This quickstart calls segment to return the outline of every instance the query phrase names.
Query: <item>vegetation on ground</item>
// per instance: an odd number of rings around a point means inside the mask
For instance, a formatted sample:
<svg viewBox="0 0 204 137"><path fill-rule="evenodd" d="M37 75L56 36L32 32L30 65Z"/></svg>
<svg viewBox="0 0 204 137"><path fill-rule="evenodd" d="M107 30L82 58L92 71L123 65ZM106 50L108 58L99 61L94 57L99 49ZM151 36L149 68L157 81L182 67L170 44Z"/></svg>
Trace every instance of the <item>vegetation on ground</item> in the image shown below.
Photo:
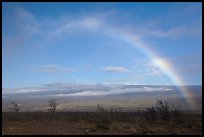
<svg viewBox="0 0 204 137"><path fill-rule="evenodd" d="M100 105L96 105L96 112L60 112L56 111L57 105L56 100L51 99L49 102L50 103L48 107L50 111L46 112L20 112L16 111L12 112L2 112L2 129L4 134L126 134L137 135L152 134L159 135L163 134L165 135L188 134L202 134L202 114L188 113L182 111L181 107L172 105L171 106L166 102L158 100L154 107L148 107L145 111L125 112L114 111L114 108L105 108ZM71 130L67 130L68 127ZM55 113L55 115L52 114Z"/></svg>

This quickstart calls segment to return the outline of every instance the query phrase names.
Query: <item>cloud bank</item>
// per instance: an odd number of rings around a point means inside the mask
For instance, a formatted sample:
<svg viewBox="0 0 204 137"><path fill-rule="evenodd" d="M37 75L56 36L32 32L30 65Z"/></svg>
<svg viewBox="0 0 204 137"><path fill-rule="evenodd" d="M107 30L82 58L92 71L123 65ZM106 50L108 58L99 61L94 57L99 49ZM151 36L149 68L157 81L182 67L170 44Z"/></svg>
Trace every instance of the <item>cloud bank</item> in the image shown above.
<svg viewBox="0 0 204 137"><path fill-rule="evenodd" d="M24 93L28 93L34 95L37 93L37 95L56 96L62 97L65 96L90 96L109 95L123 94L132 93L143 93L156 92L173 91L174 89L170 87L162 86L146 86L138 85L140 86L134 85L130 85L102 84L86 84L68 83L50 83L52 84L48 84L37 87L32 87L13 89L3 89L2 95L6 95L19 94Z"/></svg>

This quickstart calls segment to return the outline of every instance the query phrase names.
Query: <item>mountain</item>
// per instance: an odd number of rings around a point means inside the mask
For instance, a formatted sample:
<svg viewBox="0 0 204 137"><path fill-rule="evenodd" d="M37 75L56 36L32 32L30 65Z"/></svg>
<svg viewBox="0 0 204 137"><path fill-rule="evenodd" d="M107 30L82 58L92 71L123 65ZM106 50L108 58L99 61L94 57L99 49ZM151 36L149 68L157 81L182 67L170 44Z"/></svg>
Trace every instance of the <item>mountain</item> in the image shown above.
<svg viewBox="0 0 204 137"><path fill-rule="evenodd" d="M202 86L167 86L159 85L161 86L149 85L112 85L108 84L104 85L101 84L93 85L56 84L54 85L45 85L40 87L12 89L6 90L8 89L3 89L4 91L2 94L2 104L3 110L8 110L9 106L9 102L14 101L18 102L24 105L26 110L32 106L32 109L36 108L42 109L46 107L47 103L50 98L56 98L60 104L62 111L65 107L70 108L68 104L72 104L72 108L80 108L93 107L97 104L102 104L108 107L113 106L128 108L134 108L134 109L138 108L143 109L149 105L150 106L154 105L156 100L159 99L165 100L171 103L176 103L180 105L185 109L202 109ZM43 105L43 108L39 107ZM189 107L192 105L194 107Z"/></svg>

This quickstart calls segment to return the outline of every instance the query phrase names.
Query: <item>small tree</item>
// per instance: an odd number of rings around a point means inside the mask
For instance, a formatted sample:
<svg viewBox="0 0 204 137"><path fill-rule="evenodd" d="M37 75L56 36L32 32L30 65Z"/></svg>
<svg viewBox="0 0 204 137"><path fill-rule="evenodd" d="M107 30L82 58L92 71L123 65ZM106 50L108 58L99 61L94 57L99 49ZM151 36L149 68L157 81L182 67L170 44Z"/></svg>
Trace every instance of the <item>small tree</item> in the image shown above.
<svg viewBox="0 0 204 137"><path fill-rule="evenodd" d="M98 105L96 107L97 111L96 109L96 127L101 129L105 129L105 130L110 128L111 122L111 116L109 114L102 106Z"/></svg>
<svg viewBox="0 0 204 137"><path fill-rule="evenodd" d="M162 120L167 121L171 120L170 119L170 108L168 104L168 102L165 102L161 100L157 100L157 105L156 109L158 110L160 115L162 119Z"/></svg>
<svg viewBox="0 0 204 137"><path fill-rule="evenodd" d="M58 105L56 99L53 99L53 98L49 100L49 111L55 113L56 112L56 108Z"/></svg>
<svg viewBox="0 0 204 137"><path fill-rule="evenodd" d="M105 111L105 110L102 106L98 105L96 106L97 108L97 112L102 113L106 112Z"/></svg>
<svg viewBox="0 0 204 137"><path fill-rule="evenodd" d="M169 106L168 102L163 101L161 100L157 100L157 102L156 106L151 108L147 108L146 115L147 120L155 121L156 119L161 118L161 120L166 121L166 122L172 119L177 123L182 123L183 121L183 113L181 109L181 106L177 105L178 106L172 105L172 107Z"/></svg>
<svg viewBox="0 0 204 137"><path fill-rule="evenodd" d="M15 103L17 102L12 101L11 103L13 106L13 108L12 108L15 112L17 114L21 108L20 108L19 104Z"/></svg>

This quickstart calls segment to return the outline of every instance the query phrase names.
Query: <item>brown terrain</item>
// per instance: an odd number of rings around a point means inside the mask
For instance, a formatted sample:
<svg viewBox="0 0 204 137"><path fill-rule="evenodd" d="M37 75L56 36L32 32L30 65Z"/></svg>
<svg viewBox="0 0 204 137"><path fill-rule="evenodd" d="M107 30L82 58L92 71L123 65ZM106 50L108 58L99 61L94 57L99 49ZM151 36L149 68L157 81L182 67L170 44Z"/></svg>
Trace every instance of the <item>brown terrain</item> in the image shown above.
<svg viewBox="0 0 204 137"><path fill-rule="evenodd" d="M31 112L27 113L19 112L17 115L13 112L3 112L2 127L3 135L202 135L202 114L193 114L187 113L182 115L181 119L176 119L172 117L168 120L163 120L157 116L155 120L148 116L146 112L91 112L59 112L55 114L47 113L39 113Z"/></svg>
<svg viewBox="0 0 204 137"><path fill-rule="evenodd" d="M168 135L174 135L178 134L183 135L202 135L202 129L196 128L191 128L187 127L185 128L179 129L176 127L167 126L159 125L148 125L151 127L147 129L146 128L142 128L139 126L136 127L135 125L128 123L114 122L109 130L101 130L95 129L94 124L87 123L81 122L69 122L71 123L65 122L59 122L55 121L57 122L22 122L24 123L18 122L12 122L7 125L8 126L3 128L3 134L8 135L84 135L88 134L99 135L138 135L143 135L148 134L146 135L156 134L163 135L161 134Z"/></svg>

